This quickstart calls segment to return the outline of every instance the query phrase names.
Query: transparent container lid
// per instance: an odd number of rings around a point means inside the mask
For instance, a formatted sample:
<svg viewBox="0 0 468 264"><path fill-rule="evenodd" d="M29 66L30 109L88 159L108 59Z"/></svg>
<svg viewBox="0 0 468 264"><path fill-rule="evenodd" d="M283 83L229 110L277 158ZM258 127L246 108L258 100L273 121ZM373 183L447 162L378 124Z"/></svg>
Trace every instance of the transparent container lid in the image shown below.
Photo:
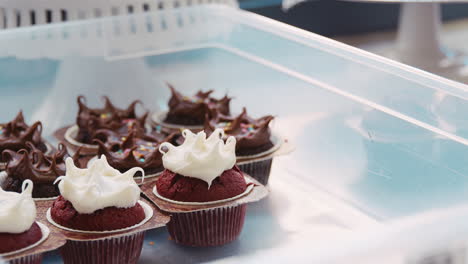
<svg viewBox="0 0 468 264"><path fill-rule="evenodd" d="M270 261L278 264L287 261L313 261L320 263L356 260L400 260L404 262L417 260L418 252L461 239L467 235L468 224L459 220L468 213L465 207L468 200L468 158L467 87L462 85L257 15L235 9L219 6L202 6L135 15L11 30L0 32L0 122L12 119L19 109L23 109L28 121L41 120L49 140L56 129L75 122L77 110L76 96L85 95L90 105L98 105L106 94L119 106L140 98L149 111L166 110L169 93L166 82L189 95L200 89L214 89L217 97L227 93L235 98L232 102L233 112L239 112L244 105L253 116L273 114L277 117L273 129L295 144L295 151L289 155L275 158L270 183L271 194L268 198L249 207L244 230L238 241L220 248L194 249L175 246L164 229L148 232L140 263L151 263L159 259L166 263L215 262L228 263ZM45 260L51 262L60 261L52 257Z"/></svg>

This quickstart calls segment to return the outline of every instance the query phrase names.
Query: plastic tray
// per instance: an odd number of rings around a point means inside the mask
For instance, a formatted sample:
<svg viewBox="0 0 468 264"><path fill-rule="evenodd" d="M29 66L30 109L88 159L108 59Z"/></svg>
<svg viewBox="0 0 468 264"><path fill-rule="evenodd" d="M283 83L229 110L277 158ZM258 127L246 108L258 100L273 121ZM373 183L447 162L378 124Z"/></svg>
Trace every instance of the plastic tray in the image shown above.
<svg viewBox="0 0 468 264"><path fill-rule="evenodd" d="M138 98L143 100L147 108L156 111L165 109L170 92L163 83L167 82L186 93L192 93L200 89L215 89L218 96L227 93L235 97L233 108L238 112L245 105L253 115L272 114L278 116L274 128L298 147L290 156L275 158L270 179L271 196L249 207L244 230L239 240L223 247L202 249L181 247L169 240L166 230L150 232L147 236L140 262L189 263L197 262L248 263L271 262L356 263L418 263L419 259L427 255L426 250L454 245L457 250L468 233L467 215L468 189L468 158L467 87L462 85L336 42L244 11L220 6L200 6L136 15L4 31L0 33L0 121L9 120L21 107L29 120L43 120L46 135L62 126L73 122L77 112L76 96L83 93L91 104L97 105L100 95L109 95L119 106ZM53 253L45 259L47 263L60 262ZM459 252L450 247L450 258Z"/></svg>

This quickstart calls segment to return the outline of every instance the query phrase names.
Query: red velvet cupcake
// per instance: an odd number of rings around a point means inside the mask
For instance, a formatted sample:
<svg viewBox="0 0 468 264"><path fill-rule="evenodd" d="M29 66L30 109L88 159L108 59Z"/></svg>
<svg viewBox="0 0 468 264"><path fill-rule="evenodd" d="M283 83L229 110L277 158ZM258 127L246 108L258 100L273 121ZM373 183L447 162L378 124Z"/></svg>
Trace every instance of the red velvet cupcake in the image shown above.
<svg viewBox="0 0 468 264"><path fill-rule="evenodd" d="M99 232L104 233L123 232L122 236L109 239L82 241L69 241L62 249L62 253L65 263L82 263L87 262L112 263L117 259L123 263L136 263L141 251L144 237L144 232L130 233L131 229L144 223L152 216L152 210L148 205L140 201L140 189L133 179L134 173L139 172L144 173L141 168L133 168L124 173L119 172L108 164L104 155L100 158L91 163L90 167L86 169L80 169L75 166L71 158L66 159L66 175L58 178L61 196L55 200L48 214L51 222L60 228L73 232L84 233Z"/></svg>
<svg viewBox="0 0 468 264"><path fill-rule="evenodd" d="M8 257L8 255L17 253L38 245L48 236L48 229L35 221L36 215L36 206L32 198L33 184L31 180L24 180L21 193L9 192L0 189L0 257ZM37 254L27 256L12 260L13 262L24 263L40 263L42 259L42 254Z"/></svg>
<svg viewBox="0 0 468 264"><path fill-rule="evenodd" d="M234 137L228 137L225 144L222 138L224 134L222 129L217 129L207 139L205 132L200 132L196 135L188 130L183 130L184 143L176 147L167 142L161 145L160 150L163 154L163 164L166 169L158 179L154 190L155 195L172 203L192 205L201 205L215 203L222 203L242 196L247 193L248 185L243 174L236 165L235 147L236 141ZM204 209L181 213L173 213L171 220L167 226L170 234L174 241L181 244L192 246L216 246L225 244L234 240L240 235L245 217L246 203L233 206Z"/></svg>

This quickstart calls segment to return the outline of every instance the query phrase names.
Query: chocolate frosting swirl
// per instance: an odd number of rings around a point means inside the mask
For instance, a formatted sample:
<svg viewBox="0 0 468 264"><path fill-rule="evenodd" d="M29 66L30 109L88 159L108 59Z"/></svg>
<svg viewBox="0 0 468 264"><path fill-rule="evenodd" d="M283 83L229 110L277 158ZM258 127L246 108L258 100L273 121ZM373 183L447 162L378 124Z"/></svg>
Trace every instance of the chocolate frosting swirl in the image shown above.
<svg viewBox="0 0 468 264"><path fill-rule="evenodd" d="M15 186L21 186L21 184L24 180L28 179L32 180L35 185L33 193L33 198L55 196L59 195L58 189L53 184L56 178L65 174L65 159L70 156L64 144L59 143L58 149L54 154L47 155L43 152L34 146L30 141L26 143L28 149L22 149L18 151L8 150L3 151L2 155L4 159L7 162L5 170L8 176L2 186L5 189L14 189L11 191L15 191L19 192L21 190L15 190ZM41 185L47 185L48 187L44 194L44 188L41 188ZM77 160L78 156L74 156L73 159Z"/></svg>
<svg viewBox="0 0 468 264"><path fill-rule="evenodd" d="M193 97L188 97L183 95L168 83L172 95L168 103L169 110L164 121L168 123L182 125L203 125L207 114L209 115L214 109L225 115L230 115L230 104L231 98L225 96L220 99L216 99L210 96L213 90L210 90L206 92L198 91Z"/></svg>
<svg viewBox="0 0 468 264"><path fill-rule="evenodd" d="M0 153L5 150L10 150L17 151L21 149L28 148L25 142L31 142L33 146L37 147L42 151L47 151L47 148L43 141L41 137L42 127L42 123L39 121L35 122L32 126L28 126L25 122L21 110L17 115L14 120L4 124L0 124ZM0 163L5 161L3 157L0 157Z"/></svg>
<svg viewBox="0 0 468 264"><path fill-rule="evenodd" d="M129 135L125 137L119 137L119 135L112 131L108 130L101 130L99 133L99 138L104 138L105 142L98 139L94 141L99 146L98 155L105 155L109 164L115 168L122 172L126 171L134 167L142 167L146 174L152 174L163 170L162 161L162 154L158 151L159 145L163 142L170 141L174 138L175 133L169 135L162 140L150 134L145 134L140 131L135 130L131 131Z"/></svg>
<svg viewBox="0 0 468 264"><path fill-rule="evenodd" d="M79 130L76 139L80 142L90 144L92 144L97 130L104 129L115 131L117 131L122 134L128 134L130 128L137 127L144 129L144 125L148 114L146 111L141 117L137 117L135 110L137 104L142 102L138 100L134 101L125 109L120 109L114 106L108 97L104 96L105 103L104 108L94 109L86 106L84 96L79 96L77 100L79 108L78 115L76 120Z"/></svg>
<svg viewBox="0 0 468 264"><path fill-rule="evenodd" d="M274 118L273 116L269 115L255 119L249 116L248 116L246 108L244 107L241 113L237 116L233 117L224 115L218 111L214 111L212 114L212 118L206 120L204 128L206 133L210 134L217 128L221 128L225 131L225 136L234 136L237 142L236 147L236 155L240 156L256 154L267 150L274 146L271 140L271 132L269 125Z"/></svg>

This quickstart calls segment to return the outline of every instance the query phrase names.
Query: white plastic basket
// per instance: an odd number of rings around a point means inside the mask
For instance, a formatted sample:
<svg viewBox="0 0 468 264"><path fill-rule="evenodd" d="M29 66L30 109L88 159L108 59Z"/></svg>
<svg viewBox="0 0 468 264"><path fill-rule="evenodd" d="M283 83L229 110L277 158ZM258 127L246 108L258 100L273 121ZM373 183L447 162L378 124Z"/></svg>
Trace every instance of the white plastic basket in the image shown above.
<svg viewBox="0 0 468 264"><path fill-rule="evenodd" d="M165 9L169 9L202 4L225 4L236 8L238 5L236 0L0 0L0 28L12 28L52 23L85 19L103 17L103 16L120 15Z"/></svg>
<svg viewBox="0 0 468 264"><path fill-rule="evenodd" d="M122 16L102 19L97 23L81 21L78 26L70 27L63 25L48 26L34 32L26 31L19 32L15 36L22 39L21 43L13 45L7 40L0 42L0 56L14 56L21 59L56 58L61 59L65 56L84 56L89 57L102 56L109 60L131 56L139 57L142 52L159 50L166 51L170 49L184 48L186 43L208 42L213 39L222 37L223 32L230 31L231 23L221 23L208 18L203 13L191 8L176 8L172 9L159 10L149 13L141 13L132 17ZM35 49L30 49L32 42ZM230 0L218 0L222 1L232 1Z"/></svg>

